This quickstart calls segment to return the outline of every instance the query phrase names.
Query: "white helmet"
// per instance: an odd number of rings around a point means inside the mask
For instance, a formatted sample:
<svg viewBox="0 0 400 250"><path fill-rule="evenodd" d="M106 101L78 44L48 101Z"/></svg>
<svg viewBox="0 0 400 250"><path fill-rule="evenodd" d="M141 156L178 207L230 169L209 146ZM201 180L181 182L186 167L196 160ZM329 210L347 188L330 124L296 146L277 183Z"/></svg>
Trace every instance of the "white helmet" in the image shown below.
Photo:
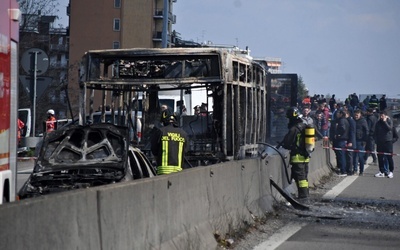
<svg viewBox="0 0 400 250"><path fill-rule="evenodd" d="M54 115L55 113L56 112L52 109L50 109L47 111L47 115L48 114Z"/></svg>

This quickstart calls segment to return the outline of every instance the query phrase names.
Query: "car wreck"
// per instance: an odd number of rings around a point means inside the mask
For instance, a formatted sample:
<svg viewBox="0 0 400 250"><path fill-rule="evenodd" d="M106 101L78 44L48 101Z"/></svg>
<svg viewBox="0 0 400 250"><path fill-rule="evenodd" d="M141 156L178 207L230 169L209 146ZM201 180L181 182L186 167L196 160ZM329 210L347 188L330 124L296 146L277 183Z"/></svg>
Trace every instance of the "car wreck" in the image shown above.
<svg viewBox="0 0 400 250"><path fill-rule="evenodd" d="M128 128L111 124L95 124L86 126L76 125L72 125L62 129L54 131L45 135L41 149L32 173L20 190L19 195L20 199L39 196L47 194L83 188L86 188L137 179L152 177L157 174L151 163L142 151L130 145L127 140L129 133Z"/></svg>

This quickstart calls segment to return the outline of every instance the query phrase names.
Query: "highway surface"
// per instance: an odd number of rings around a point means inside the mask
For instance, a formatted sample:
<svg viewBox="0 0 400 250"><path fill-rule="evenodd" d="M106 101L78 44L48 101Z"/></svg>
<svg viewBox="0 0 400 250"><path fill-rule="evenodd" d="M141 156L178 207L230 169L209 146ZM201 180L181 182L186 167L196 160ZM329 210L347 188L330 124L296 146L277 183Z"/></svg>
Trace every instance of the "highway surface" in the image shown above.
<svg viewBox="0 0 400 250"><path fill-rule="evenodd" d="M253 230L250 234L246 235L244 240L237 242L233 249L277 249L281 250L290 249L305 249L309 250L318 249L353 249L357 250L380 249L400 249L400 156L393 156L395 165L394 178L378 178L373 176L378 172L378 165L367 165L363 176L355 176L339 177L333 174L330 179L310 191L311 201L309 205L310 211L300 211L295 209L288 203L281 203L276 212L270 215L263 225L257 226L257 230ZM394 144L394 153L400 154L400 141Z"/></svg>
<svg viewBox="0 0 400 250"><path fill-rule="evenodd" d="M339 177L333 174L329 180L322 181L320 185L311 189L311 198L308 211L295 210L289 203L283 202L279 203L276 210L262 223L254 228L241 240L235 238L232 249L277 249L281 250L290 249L306 249L310 250L317 249L360 249L364 250L373 249L400 249L400 155L400 142L394 143L394 158L394 179L373 177L378 171L378 165L367 165L363 176L357 176ZM17 191L22 186L32 169L34 164L33 160L18 161Z"/></svg>

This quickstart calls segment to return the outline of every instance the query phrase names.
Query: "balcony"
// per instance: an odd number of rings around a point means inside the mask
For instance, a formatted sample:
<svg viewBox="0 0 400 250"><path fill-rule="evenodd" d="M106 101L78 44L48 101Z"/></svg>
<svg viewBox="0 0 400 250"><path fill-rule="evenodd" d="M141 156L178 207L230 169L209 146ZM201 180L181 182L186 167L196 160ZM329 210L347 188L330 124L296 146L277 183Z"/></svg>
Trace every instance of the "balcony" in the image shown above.
<svg viewBox="0 0 400 250"><path fill-rule="evenodd" d="M52 69L56 69L61 70L67 69L68 65L68 63L66 62L53 62L55 63L51 63L50 66Z"/></svg>
<svg viewBox="0 0 400 250"><path fill-rule="evenodd" d="M50 51L68 52L69 48L68 49L68 45L62 44L51 44L50 47Z"/></svg>
<svg viewBox="0 0 400 250"><path fill-rule="evenodd" d="M161 18L162 20L163 16L163 9L155 9L154 14L154 18Z"/></svg>
<svg viewBox="0 0 400 250"><path fill-rule="evenodd" d="M154 14L154 16L153 17L157 19L162 19L164 18L163 14L164 16L164 9L155 9ZM176 15L172 15L174 14L171 12L168 13L168 19L173 23L171 24L176 24Z"/></svg>
<svg viewBox="0 0 400 250"><path fill-rule="evenodd" d="M171 24L176 24L176 15L174 15L171 13L169 13L169 20L173 23Z"/></svg>
<svg viewBox="0 0 400 250"><path fill-rule="evenodd" d="M162 41L162 32L158 31L157 31L153 33L153 41Z"/></svg>

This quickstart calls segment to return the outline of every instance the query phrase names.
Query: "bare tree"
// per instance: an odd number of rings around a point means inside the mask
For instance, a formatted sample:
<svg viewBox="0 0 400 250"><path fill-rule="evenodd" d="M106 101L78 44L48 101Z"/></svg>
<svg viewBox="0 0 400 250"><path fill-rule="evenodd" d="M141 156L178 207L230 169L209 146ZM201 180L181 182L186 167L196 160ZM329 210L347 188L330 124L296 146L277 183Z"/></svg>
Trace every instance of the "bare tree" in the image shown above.
<svg viewBox="0 0 400 250"><path fill-rule="evenodd" d="M19 2L21 13L27 15L56 15L59 10L56 8L60 5L59 4L57 0L23 0ZM27 20L23 20L21 21L25 22L29 23L29 18ZM25 23L21 24L25 26Z"/></svg>
<svg viewBox="0 0 400 250"><path fill-rule="evenodd" d="M19 2L19 3L22 14L22 18L20 24L20 39L20 43L24 43L26 39L31 39L26 35L30 32L39 32L40 26L38 25L40 21L42 16L54 16L54 18L59 18L56 16L59 10L58 9L59 4L57 0L23 0Z"/></svg>

